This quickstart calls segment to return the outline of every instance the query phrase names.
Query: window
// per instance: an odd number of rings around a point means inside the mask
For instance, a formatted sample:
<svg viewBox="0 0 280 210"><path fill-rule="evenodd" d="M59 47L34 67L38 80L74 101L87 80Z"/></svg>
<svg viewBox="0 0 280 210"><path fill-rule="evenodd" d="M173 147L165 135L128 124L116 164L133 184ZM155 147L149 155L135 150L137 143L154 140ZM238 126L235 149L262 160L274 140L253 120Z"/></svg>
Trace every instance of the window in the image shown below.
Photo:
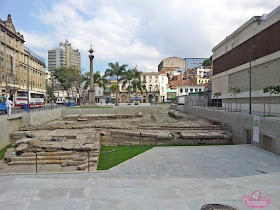
<svg viewBox="0 0 280 210"><path fill-rule="evenodd" d="M187 87L185 90L186 94L188 91Z"/></svg>
<svg viewBox="0 0 280 210"><path fill-rule="evenodd" d="M203 91L201 90L203 89L199 89L199 92Z"/></svg>
<svg viewBox="0 0 280 210"><path fill-rule="evenodd" d="M4 38L4 33L1 29L1 39L3 42Z"/></svg>
<svg viewBox="0 0 280 210"><path fill-rule="evenodd" d="M195 92L198 92L198 89L196 87Z"/></svg>
<svg viewBox="0 0 280 210"><path fill-rule="evenodd" d="M181 87L180 92L181 93L183 93L183 89Z"/></svg>
<svg viewBox="0 0 280 210"><path fill-rule="evenodd" d="M1 45L1 51L3 55L4 52L4 45Z"/></svg>
<svg viewBox="0 0 280 210"><path fill-rule="evenodd" d="M190 90L191 94L193 91L192 87Z"/></svg>
<svg viewBox="0 0 280 210"><path fill-rule="evenodd" d="M155 91L158 91L159 89L157 84L155 87Z"/></svg>
<svg viewBox="0 0 280 210"><path fill-rule="evenodd" d="M150 85L149 86L149 91L152 91L152 87L154 86Z"/></svg>

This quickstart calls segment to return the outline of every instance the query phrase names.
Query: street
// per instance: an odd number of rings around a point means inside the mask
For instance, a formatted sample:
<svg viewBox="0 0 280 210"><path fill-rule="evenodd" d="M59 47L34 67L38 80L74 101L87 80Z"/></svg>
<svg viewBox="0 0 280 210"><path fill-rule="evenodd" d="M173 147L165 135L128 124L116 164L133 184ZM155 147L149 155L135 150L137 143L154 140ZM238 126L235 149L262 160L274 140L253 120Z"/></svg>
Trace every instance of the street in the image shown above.
<svg viewBox="0 0 280 210"><path fill-rule="evenodd" d="M63 105L58 105L54 103L55 104L48 104L42 107L31 108L28 110L32 113L33 112L37 112L53 109L57 109L62 108L65 106ZM25 108L13 107L12 107L11 115L16 114L26 113L28 112L23 109ZM0 118L1 116L5 116L8 115L4 112L0 112Z"/></svg>

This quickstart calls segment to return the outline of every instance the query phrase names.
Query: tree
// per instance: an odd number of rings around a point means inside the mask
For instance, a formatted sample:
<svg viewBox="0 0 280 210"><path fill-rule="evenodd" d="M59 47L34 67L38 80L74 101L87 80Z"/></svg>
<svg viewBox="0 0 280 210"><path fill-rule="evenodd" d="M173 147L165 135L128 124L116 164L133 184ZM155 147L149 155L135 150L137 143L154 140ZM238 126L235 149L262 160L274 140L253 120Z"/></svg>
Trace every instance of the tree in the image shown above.
<svg viewBox="0 0 280 210"><path fill-rule="evenodd" d="M118 88L116 84L112 84L109 88L109 89L112 93L116 93L116 92Z"/></svg>
<svg viewBox="0 0 280 210"><path fill-rule="evenodd" d="M221 97L221 92L216 92L218 93L214 93L213 96L213 97L217 99L217 101L216 105L218 106L218 99L220 95Z"/></svg>
<svg viewBox="0 0 280 210"><path fill-rule="evenodd" d="M202 66L211 66L212 62L210 59L206 59L208 60L204 60L202 64Z"/></svg>
<svg viewBox="0 0 280 210"><path fill-rule="evenodd" d="M98 84L99 87L103 87L105 90L105 86L107 83L107 81L102 75L101 76L99 71L95 71L97 72L94 72L93 77L93 82L94 84ZM81 81L84 82L84 90L87 90L90 84L90 72L86 72L86 73L82 75Z"/></svg>
<svg viewBox="0 0 280 210"><path fill-rule="evenodd" d="M271 95L274 94L279 94L280 92L280 85L276 86L274 86L270 85L272 86L267 86L267 87L263 89L263 93L268 93L270 94L269 99L269 114L271 114Z"/></svg>
<svg viewBox="0 0 280 210"><path fill-rule="evenodd" d="M134 74L133 69L128 69L124 74L122 78L123 82L122 88L126 86L124 85L126 85L128 81L128 85L127 89L129 94L129 104L127 105L130 105L131 97L131 91L132 85L131 87L131 82L134 77Z"/></svg>
<svg viewBox="0 0 280 210"><path fill-rule="evenodd" d="M230 89L232 92L235 98L236 106L236 111L237 109L237 102L236 95L240 94L241 92L240 88L236 86L237 87L231 87L231 89Z"/></svg>
<svg viewBox="0 0 280 210"><path fill-rule="evenodd" d="M74 86L78 91L78 89L80 85L81 77L81 70L73 67L61 67L59 68L54 69L54 76L60 84L63 89L63 90L67 91L67 95L69 98L69 91L72 90L72 96L73 94L73 90Z"/></svg>
<svg viewBox="0 0 280 210"><path fill-rule="evenodd" d="M138 89L142 90L143 86L142 88L141 81L141 73L143 73L137 70L139 69L135 68L133 71L133 80L132 84L134 85L136 93L135 98L135 105L139 104L137 102L137 93Z"/></svg>
<svg viewBox="0 0 280 210"><path fill-rule="evenodd" d="M114 63L110 63L107 65L111 68L108 68L105 72L104 76L106 77L107 76L116 76L117 78L117 86L118 88L119 86L119 81L122 80L122 77L126 71L127 64L124 64L120 66L118 62ZM118 94L119 90L117 87L116 93L116 106L118 106Z"/></svg>

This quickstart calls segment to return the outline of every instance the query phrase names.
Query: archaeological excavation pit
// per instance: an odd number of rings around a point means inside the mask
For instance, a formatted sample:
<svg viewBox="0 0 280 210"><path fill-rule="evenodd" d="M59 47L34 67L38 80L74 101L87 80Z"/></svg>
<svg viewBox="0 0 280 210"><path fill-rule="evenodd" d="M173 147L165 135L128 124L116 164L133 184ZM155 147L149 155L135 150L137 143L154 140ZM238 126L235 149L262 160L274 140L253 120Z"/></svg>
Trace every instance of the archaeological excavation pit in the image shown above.
<svg viewBox="0 0 280 210"><path fill-rule="evenodd" d="M144 145L163 146L182 145L231 144L231 134L225 131L221 125L215 125L206 120L164 108L160 108L153 114L103 114L96 115L92 114L74 115L68 115L58 120L43 124L37 125L27 125L20 128L20 131L15 132L10 135L10 140L13 146L6 152L4 160L0 162L0 173L34 173L53 172L63 172L96 171L99 159L99 154L101 146L131 145ZM37 163L37 170L35 166Z"/></svg>

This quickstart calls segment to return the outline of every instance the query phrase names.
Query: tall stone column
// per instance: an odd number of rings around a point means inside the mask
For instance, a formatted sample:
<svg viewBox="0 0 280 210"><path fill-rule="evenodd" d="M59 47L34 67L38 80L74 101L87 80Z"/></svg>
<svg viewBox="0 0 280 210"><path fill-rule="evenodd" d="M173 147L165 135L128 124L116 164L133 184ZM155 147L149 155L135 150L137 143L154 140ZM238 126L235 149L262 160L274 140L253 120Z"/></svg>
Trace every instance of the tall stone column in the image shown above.
<svg viewBox="0 0 280 210"><path fill-rule="evenodd" d="M95 103L95 91L94 87L93 74L93 62L94 56L93 54L94 50L92 49L92 45L90 49L88 52L90 53L89 57L90 61L90 88L88 92L89 98L89 105L94 105Z"/></svg>

